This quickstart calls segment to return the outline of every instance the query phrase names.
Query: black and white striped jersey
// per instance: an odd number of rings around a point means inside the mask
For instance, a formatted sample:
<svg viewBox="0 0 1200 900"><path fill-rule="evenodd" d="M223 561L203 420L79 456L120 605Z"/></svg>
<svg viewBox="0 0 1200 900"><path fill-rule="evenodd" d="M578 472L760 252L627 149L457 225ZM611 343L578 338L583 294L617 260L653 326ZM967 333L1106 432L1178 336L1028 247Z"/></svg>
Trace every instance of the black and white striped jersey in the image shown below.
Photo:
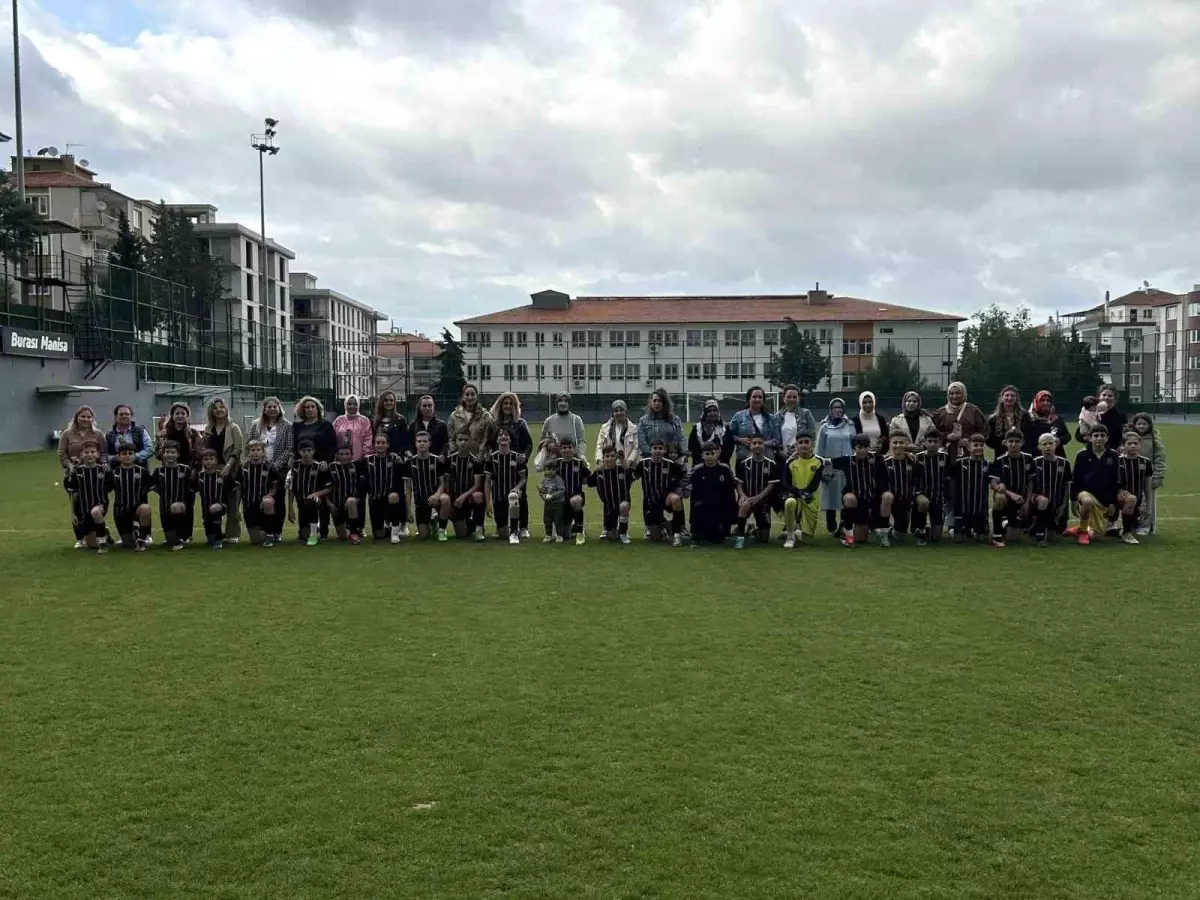
<svg viewBox="0 0 1200 900"><path fill-rule="evenodd" d="M615 508L620 504L629 502L632 483L635 479L635 474L620 464L610 469L603 467L592 472L588 480L588 484L596 489L604 508Z"/></svg>
<svg viewBox="0 0 1200 900"><path fill-rule="evenodd" d="M677 462L666 459L656 460L652 458L643 458L638 461L636 474L641 481L645 503L649 505L661 505L669 494L678 490L684 473L683 467Z"/></svg>
<svg viewBox="0 0 1200 900"><path fill-rule="evenodd" d="M1048 459L1042 456L1033 458L1031 480L1033 496L1044 496L1050 500L1050 508L1058 509L1066 496L1069 483L1072 478L1071 464L1063 457L1055 456Z"/></svg>
<svg viewBox="0 0 1200 900"><path fill-rule="evenodd" d="M79 465L71 469L64 486L68 493L73 496L78 513L82 514L98 506L108 509L110 479L109 470L99 465L91 467Z"/></svg>
<svg viewBox="0 0 1200 900"><path fill-rule="evenodd" d="M151 474L141 465L133 465L129 467L120 467L110 470L110 485L113 491L114 507L118 514L134 513L139 507L147 503L151 482Z"/></svg>
<svg viewBox="0 0 1200 900"><path fill-rule="evenodd" d="M568 500L577 495L582 495L584 487L591 473L589 468L583 460L577 457L569 459L559 459L558 464L558 473L565 485L565 495Z"/></svg>
<svg viewBox="0 0 1200 900"><path fill-rule="evenodd" d="M353 462L345 463L335 462L329 465L329 484L332 488L331 498L336 506L343 506L348 498L363 496L365 484L357 463Z"/></svg>
<svg viewBox="0 0 1200 900"><path fill-rule="evenodd" d="M446 459L446 470L449 477L451 498L456 499L476 485L478 476L482 474L480 464L471 453L452 453Z"/></svg>
<svg viewBox="0 0 1200 900"><path fill-rule="evenodd" d="M1008 491L1024 495L1031 481L1033 472L1033 460L1030 454L1021 452L1017 458L1006 454L997 457L990 467L991 476L998 479Z"/></svg>
<svg viewBox="0 0 1200 900"><path fill-rule="evenodd" d="M407 463L407 475L413 484L413 490L414 502L425 504L429 497L439 493L443 477L447 474L447 465L443 458L431 454L424 457L417 455L412 456Z"/></svg>
<svg viewBox="0 0 1200 900"><path fill-rule="evenodd" d="M243 504L249 507L259 506L264 498L268 496L278 498L279 490L282 483L278 471L267 463L246 463L239 471L238 478L241 489Z"/></svg>
<svg viewBox="0 0 1200 900"><path fill-rule="evenodd" d="M911 502L922 490L924 470L923 465L915 459L911 459L906 456L893 457L889 456L883 458L887 476L888 490L892 493L895 500L902 503Z"/></svg>
<svg viewBox="0 0 1200 900"><path fill-rule="evenodd" d="M202 503L202 510L206 512L210 506L219 504L223 506L228 503L231 484L230 479L222 475L221 471L218 469L211 472L201 471L196 474L196 491Z"/></svg>
<svg viewBox="0 0 1200 900"><path fill-rule="evenodd" d="M955 508L958 515L976 517L986 515L990 508L991 486L990 465L987 460L964 457L955 461L953 470L955 481Z"/></svg>
<svg viewBox="0 0 1200 900"><path fill-rule="evenodd" d="M507 496L519 485L525 470L525 457L521 454L513 452L503 453L496 451L489 454L484 467L491 483L494 503L499 507L507 503Z"/></svg>
<svg viewBox="0 0 1200 900"><path fill-rule="evenodd" d="M383 454L369 454L360 461L361 469L365 477L367 496L374 500L386 498L388 494L395 493L403 495L403 471L400 457L392 452Z"/></svg>
<svg viewBox="0 0 1200 900"><path fill-rule="evenodd" d="M853 456L837 458L832 461L833 467L845 473L846 477L845 491L852 494L862 503L875 502L888 488L888 475L882 457L872 453L864 457Z"/></svg>
<svg viewBox="0 0 1200 900"><path fill-rule="evenodd" d="M920 491L933 504L941 504L945 501L947 483L950 475L951 457L945 450L940 449L932 452L924 451L917 455L917 460L922 469Z"/></svg>
<svg viewBox="0 0 1200 900"><path fill-rule="evenodd" d="M168 506L178 503L190 503L194 496L194 484L191 468L185 464L178 464L173 466L161 466L154 472L152 488L159 494L161 505Z"/></svg>
<svg viewBox="0 0 1200 900"><path fill-rule="evenodd" d="M753 497L763 492L770 485L778 486L780 479L779 467L774 460L765 456L757 458L749 456L737 463L736 476L738 482L748 496Z"/></svg>
<svg viewBox="0 0 1200 900"><path fill-rule="evenodd" d="M1133 458L1121 454L1118 461L1118 491L1125 491L1135 496L1140 503L1145 496L1153 470L1153 464L1149 459L1141 456Z"/></svg>
<svg viewBox="0 0 1200 900"><path fill-rule="evenodd" d="M292 467L290 476L292 495L298 502L305 502L311 495L324 489L329 483L329 471L322 472L319 463L314 462L308 466L298 462Z"/></svg>

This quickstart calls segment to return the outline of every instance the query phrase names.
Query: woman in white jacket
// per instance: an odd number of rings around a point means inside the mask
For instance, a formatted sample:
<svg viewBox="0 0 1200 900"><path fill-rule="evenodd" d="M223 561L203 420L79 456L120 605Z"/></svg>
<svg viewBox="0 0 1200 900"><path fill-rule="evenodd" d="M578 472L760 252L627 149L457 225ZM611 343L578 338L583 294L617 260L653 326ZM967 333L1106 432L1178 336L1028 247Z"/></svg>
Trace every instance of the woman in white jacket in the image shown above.
<svg viewBox="0 0 1200 900"><path fill-rule="evenodd" d="M627 405L624 400L616 400L612 407L612 417L601 426L596 445L595 458L597 467L602 466L604 448L611 446L616 448L619 462L627 468L634 468L640 459L639 440L637 426L629 420Z"/></svg>

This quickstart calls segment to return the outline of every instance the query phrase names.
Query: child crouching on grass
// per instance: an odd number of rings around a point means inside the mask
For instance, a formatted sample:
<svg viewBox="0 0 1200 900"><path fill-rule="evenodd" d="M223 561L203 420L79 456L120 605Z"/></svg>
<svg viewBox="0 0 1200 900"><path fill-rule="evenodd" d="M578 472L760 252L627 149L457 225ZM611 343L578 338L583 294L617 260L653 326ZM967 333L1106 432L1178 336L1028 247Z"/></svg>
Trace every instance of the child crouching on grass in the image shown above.
<svg viewBox="0 0 1200 900"><path fill-rule="evenodd" d="M243 506L243 516L253 544L269 549L282 537L285 501L284 497L285 481L274 467L267 464L265 457L265 445L261 440L253 439L247 443L247 460L237 474Z"/></svg>
<svg viewBox="0 0 1200 900"><path fill-rule="evenodd" d="M115 526L123 547L139 552L145 551L151 532L151 511L148 501L148 494L152 479L150 473L136 462L137 449L132 443L123 442L116 448L117 467L110 472L114 496L113 512Z"/></svg>
<svg viewBox="0 0 1200 900"><path fill-rule="evenodd" d="M110 479L107 470L99 464L101 448L99 441L86 439L80 449L80 463L70 467L63 486L71 500L73 528L76 540L83 540L86 546L102 554L107 552L107 532L105 523L109 502Z"/></svg>
<svg viewBox="0 0 1200 900"><path fill-rule="evenodd" d="M691 474L691 534L693 548L704 544L723 544L738 509L735 475L729 466L720 462L720 446L710 441L702 446L702 464L695 467Z"/></svg>
<svg viewBox="0 0 1200 900"><path fill-rule="evenodd" d="M222 525L229 506L233 485L232 476L223 473L216 450L212 448L206 448L201 453L201 469L196 478L196 490L201 502L202 521L207 543L214 550L221 550L223 546L222 537Z"/></svg>
<svg viewBox="0 0 1200 900"><path fill-rule="evenodd" d="M162 465L153 473L151 487L159 494L160 516L167 546L173 551L182 551L191 540L194 527L194 483L191 467L179 462L180 444L170 439L162 443L160 450Z"/></svg>
<svg viewBox="0 0 1200 900"><path fill-rule="evenodd" d="M783 473L782 491L785 497L784 506L785 549L792 549L798 540L801 544L812 544L820 516L819 490L825 471L825 461L814 455L814 444L812 436L801 433L795 438L793 455L789 459Z"/></svg>

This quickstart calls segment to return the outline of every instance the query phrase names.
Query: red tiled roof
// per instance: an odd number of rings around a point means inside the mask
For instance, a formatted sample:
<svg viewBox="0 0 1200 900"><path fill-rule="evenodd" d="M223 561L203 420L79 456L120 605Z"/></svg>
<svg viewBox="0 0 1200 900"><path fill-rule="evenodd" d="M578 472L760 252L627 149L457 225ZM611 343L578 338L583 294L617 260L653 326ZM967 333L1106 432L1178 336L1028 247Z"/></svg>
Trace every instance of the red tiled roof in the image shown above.
<svg viewBox="0 0 1200 900"><path fill-rule="evenodd" d="M1110 300L1110 305L1139 306L1145 306L1154 307L1173 304L1178 302L1182 299L1181 295L1153 288L1146 290L1136 290L1120 297Z"/></svg>
<svg viewBox="0 0 1200 900"><path fill-rule="evenodd" d="M809 306L804 295L751 295L746 296L638 297L579 297L571 300L568 309L537 309L528 305L455 322L459 326L518 324L598 324L617 323L640 324L711 324L745 322L782 322L787 316L797 322L964 321L963 317L848 297L833 297Z"/></svg>
<svg viewBox="0 0 1200 900"><path fill-rule="evenodd" d="M107 186L91 179L72 173L56 171L48 172L26 172L25 177L26 188L67 187L91 187L98 188ZM11 177L10 181L15 184L15 177Z"/></svg>
<svg viewBox="0 0 1200 900"><path fill-rule="evenodd" d="M442 351L439 346L424 336L406 333L392 333L394 334L379 335L377 341L377 356L388 358L400 358L404 356L404 341L409 343L409 357L438 355Z"/></svg>

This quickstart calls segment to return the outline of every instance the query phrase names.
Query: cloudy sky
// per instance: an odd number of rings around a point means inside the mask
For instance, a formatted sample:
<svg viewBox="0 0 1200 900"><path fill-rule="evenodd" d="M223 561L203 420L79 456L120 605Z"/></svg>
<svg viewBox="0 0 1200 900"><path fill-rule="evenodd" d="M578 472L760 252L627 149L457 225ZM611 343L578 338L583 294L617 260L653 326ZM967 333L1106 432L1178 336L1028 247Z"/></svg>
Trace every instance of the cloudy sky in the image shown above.
<svg viewBox="0 0 1200 900"><path fill-rule="evenodd" d="M1191 0L403 0L22 0L26 146L77 144L103 179L132 195L215 204L224 218L257 223L256 158L247 141L265 114L280 118L281 155L268 161L268 233L297 251L297 265L395 317L396 324L429 331L454 318L523 304L529 292L547 287L592 294L789 292L820 284L839 293L966 314L992 302L1031 305L1039 315L1080 308L1149 280L1157 287L1181 291L1200 281L1200 3ZM11 91L0 114L11 123Z"/></svg>

